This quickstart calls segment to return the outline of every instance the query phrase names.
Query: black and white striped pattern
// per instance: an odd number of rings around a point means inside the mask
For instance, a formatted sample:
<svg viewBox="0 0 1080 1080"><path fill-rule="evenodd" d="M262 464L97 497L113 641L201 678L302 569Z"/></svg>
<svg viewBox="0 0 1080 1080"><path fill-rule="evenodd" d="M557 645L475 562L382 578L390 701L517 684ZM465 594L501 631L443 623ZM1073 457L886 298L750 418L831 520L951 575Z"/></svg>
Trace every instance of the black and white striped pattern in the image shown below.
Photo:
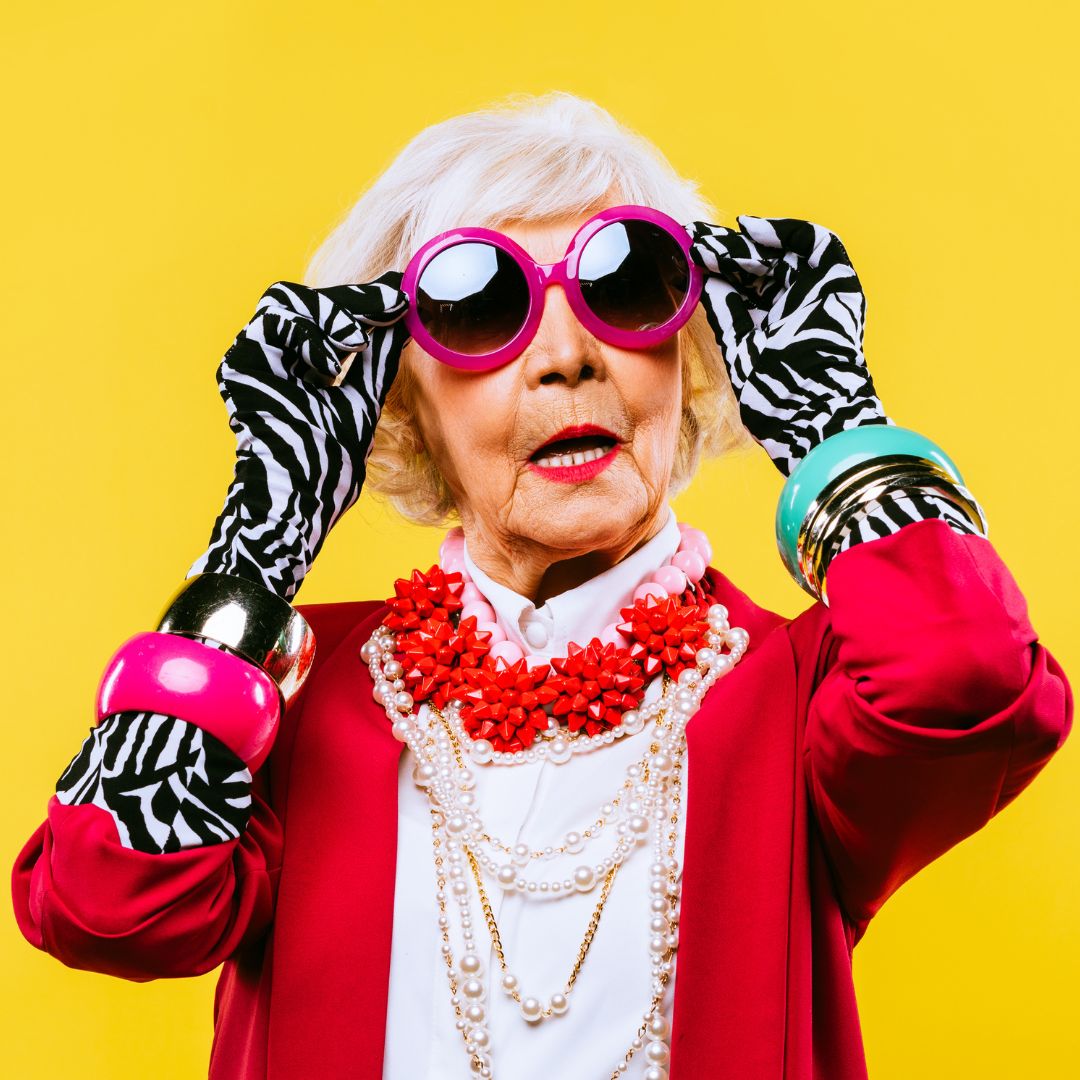
<svg viewBox="0 0 1080 1080"><path fill-rule="evenodd" d="M376 424L408 337L402 318L408 306L399 271L390 271L371 283L317 289L282 280L268 287L250 323L241 331L219 365L215 377L238 443L234 475L206 550L191 566L186 577L203 572L229 573L254 580L288 599L296 593L334 523L359 497ZM339 382L344 358L353 350L360 350Z"/></svg>
<svg viewBox="0 0 1080 1080"><path fill-rule="evenodd" d="M862 352L866 299L840 238L823 226L792 218L759 218L741 214L737 218L744 232L702 222L687 225L693 259L708 272L701 302L722 350L743 423L785 476L819 443L836 432L859 425L894 423L884 414Z"/></svg>
<svg viewBox="0 0 1080 1080"><path fill-rule="evenodd" d="M985 535L947 500L930 492L915 488L910 489L890 491L881 498L870 503L845 526L832 558L856 545L895 534L906 525L922 520L941 518L958 534Z"/></svg>
<svg viewBox="0 0 1080 1080"><path fill-rule="evenodd" d="M232 840L246 828L250 816L252 775L240 758L214 736L187 721L158 712L127 711L110 714L92 729L56 784L57 799L66 805L93 804L111 813L123 847L156 854Z"/></svg>

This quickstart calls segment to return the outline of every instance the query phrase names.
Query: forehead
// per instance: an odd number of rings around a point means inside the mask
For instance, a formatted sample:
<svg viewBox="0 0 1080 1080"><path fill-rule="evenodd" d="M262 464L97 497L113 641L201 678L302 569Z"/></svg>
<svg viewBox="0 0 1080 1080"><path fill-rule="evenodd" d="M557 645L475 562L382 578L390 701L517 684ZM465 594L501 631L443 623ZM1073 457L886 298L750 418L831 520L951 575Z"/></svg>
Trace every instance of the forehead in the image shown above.
<svg viewBox="0 0 1080 1080"><path fill-rule="evenodd" d="M539 263L553 263L562 259L574 235L583 224L602 210L612 206L619 205L618 201L608 201L585 212L539 220L519 220L507 221L491 226L495 230L509 237L521 246Z"/></svg>

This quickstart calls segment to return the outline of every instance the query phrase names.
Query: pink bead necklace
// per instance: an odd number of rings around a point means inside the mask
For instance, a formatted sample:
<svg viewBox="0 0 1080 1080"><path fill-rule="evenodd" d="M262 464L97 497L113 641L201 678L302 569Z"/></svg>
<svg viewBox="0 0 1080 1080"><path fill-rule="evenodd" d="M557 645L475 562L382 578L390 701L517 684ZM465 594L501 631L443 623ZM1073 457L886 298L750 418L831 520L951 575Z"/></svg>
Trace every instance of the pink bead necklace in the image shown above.
<svg viewBox="0 0 1080 1080"><path fill-rule="evenodd" d="M463 530L459 527L450 530L439 549L440 565L444 572L461 574L465 584L460 598L463 604L461 618L476 617L476 630L489 633L489 654L494 660L502 659L508 667L523 659L529 668L548 665L547 660L525 652L519 645L509 639L493 608L485 599L467 571L464 555L465 540ZM712 554L711 545L702 531L680 522L678 526L681 538L676 553L636 588L633 594L634 602L651 598L656 601L680 596L689 588L695 587L703 578ZM616 621L608 625L598 636L601 643L625 647L631 644L625 625Z"/></svg>

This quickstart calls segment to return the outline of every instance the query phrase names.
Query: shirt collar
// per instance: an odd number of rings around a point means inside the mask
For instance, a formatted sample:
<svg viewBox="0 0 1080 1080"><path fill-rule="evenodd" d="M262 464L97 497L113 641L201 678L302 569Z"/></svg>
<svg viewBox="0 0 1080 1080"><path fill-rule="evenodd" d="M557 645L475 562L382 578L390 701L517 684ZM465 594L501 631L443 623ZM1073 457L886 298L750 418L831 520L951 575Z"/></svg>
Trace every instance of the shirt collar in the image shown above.
<svg viewBox="0 0 1080 1080"><path fill-rule="evenodd" d="M527 598L496 582L475 565L465 543L464 556L465 566L476 587L495 611L508 639L520 646L526 654L545 659L566 655L566 645L572 641L583 644L597 636L610 624L620 620L620 609L632 604L634 590L677 551L681 537L674 513L670 509L666 523L655 536L620 562L578 586L550 598L542 607L538 608Z"/></svg>

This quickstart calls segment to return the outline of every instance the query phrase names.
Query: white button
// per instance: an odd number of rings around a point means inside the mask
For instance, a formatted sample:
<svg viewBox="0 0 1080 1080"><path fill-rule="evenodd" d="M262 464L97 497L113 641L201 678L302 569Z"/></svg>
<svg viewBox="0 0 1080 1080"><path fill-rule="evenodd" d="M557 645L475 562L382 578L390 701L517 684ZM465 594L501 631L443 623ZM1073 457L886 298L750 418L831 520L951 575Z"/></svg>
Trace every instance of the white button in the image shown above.
<svg viewBox="0 0 1080 1080"><path fill-rule="evenodd" d="M548 642L548 635L545 629L541 623L537 621L530 621L524 628L524 636L529 645L534 648L542 648L546 646Z"/></svg>

